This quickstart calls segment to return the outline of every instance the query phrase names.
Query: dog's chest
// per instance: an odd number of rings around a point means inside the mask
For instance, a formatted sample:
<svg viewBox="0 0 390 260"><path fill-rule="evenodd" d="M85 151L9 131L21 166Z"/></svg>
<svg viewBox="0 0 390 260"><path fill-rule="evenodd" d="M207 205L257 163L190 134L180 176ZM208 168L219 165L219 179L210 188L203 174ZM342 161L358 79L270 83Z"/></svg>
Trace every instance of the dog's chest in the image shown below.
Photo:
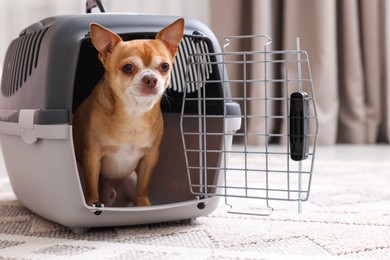
<svg viewBox="0 0 390 260"><path fill-rule="evenodd" d="M144 154L143 150L136 147L136 146L129 144L115 147L107 147L107 153L102 157L101 164L101 174L106 177L115 179L119 178L123 178L127 176L136 169L140 160Z"/></svg>
<svg viewBox="0 0 390 260"><path fill-rule="evenodd" d="M118 128L111 128L112 131L106 134L104 139L101 140L103 147L103 153L101 161L100 173L105 177L113 179L123 178L135 171L142 157L148 153L153 146L156 138L156 135L152 128L144 123L143 120L134 121L128 120L132 122L132 124L126 127L122 127L120 131Z"/></svg>

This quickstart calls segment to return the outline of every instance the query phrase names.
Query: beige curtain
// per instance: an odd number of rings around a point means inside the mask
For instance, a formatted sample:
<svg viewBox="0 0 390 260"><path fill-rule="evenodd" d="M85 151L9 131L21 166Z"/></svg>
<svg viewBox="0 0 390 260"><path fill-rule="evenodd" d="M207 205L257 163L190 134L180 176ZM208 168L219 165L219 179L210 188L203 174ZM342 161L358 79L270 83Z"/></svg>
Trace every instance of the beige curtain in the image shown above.
<svg viewBox="0 0 390 260"><path fill-rule="evenodd" d="M388 107L385 67L385 30L384 26L385 16L385 0L247 0L243 1L229 0L211 0L211 27L221 41L224 35L261 34L266 34L273 38L273 49L294 49L296 36L301 38L301 48L307 51L309 55L314 84L319 123L319 144L350 143L367 143L388 142L386 117ZM262 143L261 139L251 138L251 143ZM260 108L252 107L250 113L257 113ZM249 124L250 128L262 127L256 124Z"/></svg>

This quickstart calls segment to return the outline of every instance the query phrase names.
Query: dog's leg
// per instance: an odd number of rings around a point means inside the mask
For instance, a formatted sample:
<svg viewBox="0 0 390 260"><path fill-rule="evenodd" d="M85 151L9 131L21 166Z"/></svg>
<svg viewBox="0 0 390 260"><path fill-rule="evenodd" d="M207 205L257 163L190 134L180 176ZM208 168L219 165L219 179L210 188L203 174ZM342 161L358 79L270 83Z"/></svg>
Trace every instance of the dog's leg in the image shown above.
<svg viewBox="0 0 390 260"><path fill-rule="evenodd" d="M133 204L136 199L136 191L137 179L137 175L135 171L133 171L129 176L124 179L124 183L123 186L125 190L124 192L126 197L126 198L130 199L133 202Z"/></svg>
<svg viewBox="0 0 390 260"><path fill-rule="evenodd" d="M86 198L86 201L87 205L92 206L93 203L99 202L99 188L98 190L99 184L100 162L100 156L97 155L99 154L85 152L85 154L83 162L83 171L85 175Z"/></svg>
<svg viewBox="0 0 390 260"><path fill-rule="evenodd" d="M114 183L111 182L113 181L102 176L100 176L99 179L99 202L103 203L105 207L109 207L114 206L116 198L117 198L118 194L117 189L116 191Z"/></svg>
<svg viewBox="0 0 390 260"><path fill-rule="evenodd" d="M150 206L151 204L148 197L148 188L153 172L155 166L157 162L159 155L159 148L154 148L141 159L136 170L137 176L137 182L135 198L134 205L137 206Z"/></svg>

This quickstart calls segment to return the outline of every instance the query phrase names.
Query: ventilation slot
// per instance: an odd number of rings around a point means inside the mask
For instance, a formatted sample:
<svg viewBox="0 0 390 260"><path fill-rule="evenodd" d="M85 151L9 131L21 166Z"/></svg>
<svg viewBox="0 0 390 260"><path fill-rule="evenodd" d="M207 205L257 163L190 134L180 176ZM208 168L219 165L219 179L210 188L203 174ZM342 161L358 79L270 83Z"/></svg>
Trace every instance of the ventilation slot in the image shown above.
<svg viewBox="0 0 390 260"><path fill-rule="evenodd" d="M213 71L212 64L210 60L209 49L208 45L205 39L201 37L191 36L192 37L185 36L179 45L178 52L175 58L175 62L173 66L172 72L171 83L169 87L171 89L178 92L184 92L184 86L186 86L186 81L190 82L189 83L186 89L187 93L191 93L198 90L198 86L197 82L200 82L205 79L198 78L205 76L208 80ZM195 66L191 67L187 72L188 75L186 75L186 68L190 58L193 59L197 59L197 64L206 64L201 66L207 66L207 68L202 67L202 71L204 75L200 74L198 70Z"/></svg>
<svg viewBox="0 0 390 260"><path fill-rule="evenodd" d="M21 36L13 41L10 46L7 52L5 59L3 71L3 75L1 84L2 94L8 97L12 95L19 90L32 74L34 69L37 67L38 63L39 53L40 47L43 37L46 32L48 28L46 29L31 33Z"/></svg>

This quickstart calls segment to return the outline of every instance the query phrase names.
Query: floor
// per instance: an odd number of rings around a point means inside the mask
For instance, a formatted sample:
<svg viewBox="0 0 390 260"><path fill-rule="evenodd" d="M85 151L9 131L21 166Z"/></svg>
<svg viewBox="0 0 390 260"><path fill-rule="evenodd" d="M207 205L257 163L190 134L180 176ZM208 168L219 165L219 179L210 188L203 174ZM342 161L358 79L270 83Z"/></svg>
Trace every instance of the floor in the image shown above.
<svg viewBox="0 0 390 260"><path fill-rule="evenodd" d="M376 161L380 162L385 161L390 161L390 145L386 144L381 144L379 145L346 145L324 146L318 146L316 154L316 158L323 160L329 159L330 160L336 159L350 161Z"/></svg>
<svg viewBox="0 0 390 260"><path fill-rule="evenodd" d="M321 160L332 160L355 161L365 161L378 162L378 163L386 161L389 162L390 160L390 145L382 144L378 145L345 145L323 146L318 146L316 152L316 159ZM7 175L2 154L0 149L0 178L8 176Z"/></svg>

